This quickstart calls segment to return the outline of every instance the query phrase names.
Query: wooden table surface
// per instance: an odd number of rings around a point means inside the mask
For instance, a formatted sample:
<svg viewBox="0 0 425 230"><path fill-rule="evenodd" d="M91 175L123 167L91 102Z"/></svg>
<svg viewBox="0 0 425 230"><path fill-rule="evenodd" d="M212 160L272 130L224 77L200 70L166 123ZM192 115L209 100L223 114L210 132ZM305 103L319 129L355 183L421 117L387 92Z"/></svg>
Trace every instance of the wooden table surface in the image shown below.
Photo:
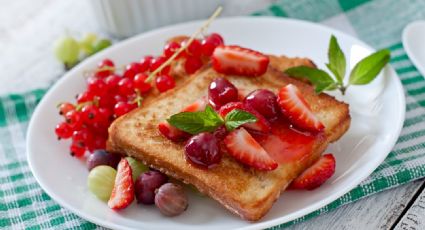
<svg viewBox="0 0 425 230"><path fill-rule="evenodd" d="M64 72L61 64L56 61L52 53L52 44L55 39L67 32L76 37L80 37L87 32L93 32L105 36L110 36L103 34L95 20L90 7L86 1L46 0L20 0L14 1L0 0L0 68L2 72L0 76L0 95L15 92L22 92L36 88L46 88L61 76ZM305 222L294 225L289 229L407 229L412 230L425 229L425 180L421 180L376 194L339 208L327 214L322 215ZM268 4L274 0L249 0L244 2L244 7L240 8L234 0L227 9L227 14L242 15Z"/></svg>

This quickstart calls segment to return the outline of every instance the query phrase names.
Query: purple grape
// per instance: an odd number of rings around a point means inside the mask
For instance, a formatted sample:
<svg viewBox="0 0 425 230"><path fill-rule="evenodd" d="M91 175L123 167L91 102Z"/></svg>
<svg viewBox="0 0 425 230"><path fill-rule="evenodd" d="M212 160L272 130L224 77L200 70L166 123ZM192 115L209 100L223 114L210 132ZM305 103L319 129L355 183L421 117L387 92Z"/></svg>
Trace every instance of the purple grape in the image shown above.
<svg viewBox="0 0 425 230"><path fill-rule="evenodd" d="M105 165L110 166L115 169L116 169L118 164L121 159L121 156L117 154L109 153L102 149L98 149L100 150L96 150L91 154L90 155L87 160L87 166L89 171L90 171L95 167L101 165Z"/></svg>
<svg viewBox="0 0 425 230"><path fill-rule="evenodd" d="M279 107L277 103L277 96L272 92L268 90L264 89L259 89L252 92L248 95L246 96L244 100L244 104L254 109L266 118L268 119L272 119L277 117L279 112Z"/></svg>
<svg viewBox="0 0 425 230"><path fill-rule="evenodd" d="M166 183L160 187L157 191L155 198L155 203L163 215L168 216L176 216L180 214L186 210L188 206L188 199L186 195L182 186L176 184L170 183Z"/></svg>
<svg viewBox="0 0 425 230"><path fill-rule="evenodd" d="M210 83L208 93L208 98L209 102L216 110L218 109L229 102L238 101L238 91L236 87L234 85L224 78L216 78Z"/></svg>
<svg viewBox="0 0 425 230"><path fill-rule="evenodd" d="M185 147L185 154L187 159L192 163L197 166L204 168L210 168L216 165L221 161L222 153L219 149L217 138L213 134L204 132L206 133L201 133L194 136L189 139Z"/></svg>
<svg viewBox="0 0 425 230"><path fill-rule="evenodd" d="M155 194L155 190L157 189L168 181L168 179L166 175L160 172L156 171L149 171L140 175L135 182L135 195L138 202L139 203L148 204L146 205L153 204L154 204Z"/></svg>

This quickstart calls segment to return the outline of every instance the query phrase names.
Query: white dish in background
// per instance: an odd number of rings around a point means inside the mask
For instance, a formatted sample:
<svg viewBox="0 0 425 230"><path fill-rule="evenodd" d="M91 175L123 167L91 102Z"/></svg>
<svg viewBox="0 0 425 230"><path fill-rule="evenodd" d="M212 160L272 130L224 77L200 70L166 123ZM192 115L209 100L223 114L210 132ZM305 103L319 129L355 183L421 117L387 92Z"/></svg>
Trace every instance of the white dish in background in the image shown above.
<svg viewBox="0 0 425 230"><path fill-rule="evenodd" d="M405 49L408 56L415 66L424 77L425 75L425 21L414 21L406 26L403 31L402 36L402 40L404 49Z"/></svg>
<svg viewBox="0 0 425 230"><path fill-rule="evenodd" d="M62 119L57 115L56 103L63 101L72 101L77 93L83 91L85 84L83 73L85 69L93 69L100 60L107 57L113 59L117 66L136 60L147 54L159 54L166 40L174 35L191 34L203 23L198 21L167 27L137 36L122 42L91 57L74 68L55 84L44 97L34 113L29 126L27 138L28 162L35 177L43 189L57 202L83 218L100 225L115 229L199 229L201 224L203 229L257 229L271 227L300 217L327 205L352 189L374 171L392 149L400 133L404 119L405 103L403 89L398 77L392 68L387 66L381 75L372 84L359 87L353 86L348 89L348 94L341 98L350 104L352 122L349 131L326 151L335 154L337 164L335 175L321 187L313 191L288 191L284 193L265 217L256 223L247 222L232 214L212 199L191 194L189 200L189 209L180 216L173 218L163 217L156 208L138 205L134 203L128 208L119 212L109 209L106 204L92 196L85 185L88 173L84 162L72 158L67 154L68 142L58 142L53 131L55 125ZM329 38L333 33L337 38L346 55L351 68L360 59L373 51L369 46L357 39L332 29L316 24L297 20L261 17L222 18L213 22L209 30L222 34L227 44L238 44L267 53L309 57L321 68L325 68Z"/></svg>

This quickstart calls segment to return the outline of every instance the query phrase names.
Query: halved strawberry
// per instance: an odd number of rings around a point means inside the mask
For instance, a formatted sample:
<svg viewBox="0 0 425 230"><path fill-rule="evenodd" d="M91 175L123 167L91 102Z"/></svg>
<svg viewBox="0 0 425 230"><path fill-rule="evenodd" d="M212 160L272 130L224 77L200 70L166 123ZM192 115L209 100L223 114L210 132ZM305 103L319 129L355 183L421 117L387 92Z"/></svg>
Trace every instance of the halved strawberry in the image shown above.
<svg viewBox="0 0 425 230"><path fill-rule="evenodd" d="M317 132L322 131L325 127L315 115L311 110L309 106L296 86L289 84L279 90L277 102L280 106L283 113L288 119L291 123L300 128L305 130Z"/></svg>
<svg viewBox="0 0 425 230"><path fill-rule="evenodd" d="M166 137L168 139L175 142L178 142L186 140L190 135L187 133L182 131L171 125L166 121L165 121L158 124L158 129L162 135Z"/></svg>
<svg viewBox="0 0 425 230"><path fill-rule="evenodd" d="M243 128L240 128L235 130L228 134L224 140L224 143L227 149L229 154L242 163L260 170L273 170L278 167L278 163L273 160L268 154L252 136Z"/></svg>
<svg viewBox="0 0 425 230"><path fill-rule="evenodd" d="M291 183L290 188L295 189L303 189L312 190L318 187L327 181L334 174L335 170L335 157L331 154L325 154L315 163L307 169L300 175Z"/></svg>
<svg viewBox="0 0 425 230"><path fill-rule="evenodd" d="M182 111L183 112L195 112L204 111L205 108L208 102L207 98L208 97L204 96L197 100L193 103L185 107Z"/></svg>
<svg viewBox="0 0 425 230"><path fill-rule="evenodd" d="M212 55L212 63L214 70L220 73L227 74L231 74L247 76L258 76L263 74L266 72L269 62L268 56L256 51L238 46L234 45L229 46L219 45L214 51Z"/></svg>
<svg viewBox="0 0 425 230"><path fill-rule="evenodd" d="M245 111L250 113L256 117L257 118L257 122L253 123L247 123L242 125L242 126L247 128L265 133L266 133L270 132L271 128L271 126L269 122L259 113L255 110L249 107L248 107L241 102L230 102L220 108L219 112L220 116L224 118L228 113L235 109L237 109Z"/></svg>
<svg viewBox="0 0 425 230"><path fill-rule="evenodd" d="M108 206L112 209L118 210L125 208L131 204L135 197L134 192L134 186L132 176L132 170L128 162L125 158L122 158L117 167L117 173L114 186L112 192L111 196L108 202Z"/></svg>

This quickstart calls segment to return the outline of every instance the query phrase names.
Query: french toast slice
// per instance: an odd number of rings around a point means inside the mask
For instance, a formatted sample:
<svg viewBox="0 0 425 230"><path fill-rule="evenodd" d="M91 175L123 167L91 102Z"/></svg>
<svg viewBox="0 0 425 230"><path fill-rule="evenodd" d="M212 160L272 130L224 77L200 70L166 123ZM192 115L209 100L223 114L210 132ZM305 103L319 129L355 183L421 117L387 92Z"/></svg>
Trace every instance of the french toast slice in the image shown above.
<svg viewBox="0 0 425 230"><path fill-rule="evenodd" d="M258 220L268 212L279 195L290 183L296 177L317 160L330 143L341 137L349 129L350 119L348 105L338 101L326 94L315 94L312 86L306 83L283 74L282 70L297 64L299 62L279 64L277 56L275 65L271 64L265 74L255 78L236 76L227 76L219 74L210 67L206 67L193 76L187 78L177 87L151 100L142 107L131 112L117 119L109 128L109 137L107 148L110 151L122 153L136 158L172 177L193 185L201 191L219 202L232 212L247 220L253 221ZM207 94L208 85L214 79L221 76L226 78L238 88L250 93L253 89L264 88L277 92L280 88L288 84L293 84L297 86L309 104L313 112L326 127L320 138L315 139L311 152L301 160L282 164L276 169L272 171L261 171L244 166L233 158L225 154L220 164L215 168L204 170L193 166L186 161L184 154L184 143L175 143L163 137L157 129L157 125L172 115L177 113L197 99ZM305 60L299 61L311 66L313 62L307 63Z"/></svg>

